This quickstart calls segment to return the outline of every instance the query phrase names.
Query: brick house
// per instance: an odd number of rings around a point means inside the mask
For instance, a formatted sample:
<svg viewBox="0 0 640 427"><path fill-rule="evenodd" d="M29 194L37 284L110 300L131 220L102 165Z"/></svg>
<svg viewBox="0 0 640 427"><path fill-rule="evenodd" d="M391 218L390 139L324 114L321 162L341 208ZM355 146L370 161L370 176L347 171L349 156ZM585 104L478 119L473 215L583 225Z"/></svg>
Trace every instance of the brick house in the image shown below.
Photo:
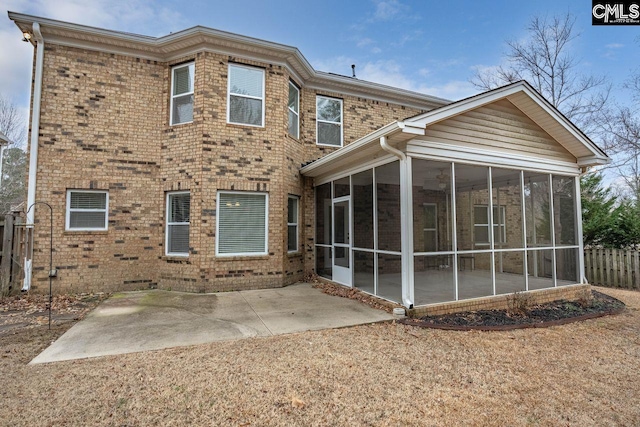
<svg viewBox="0 0 640 427"><path fill-rule="evenodd" d="M608 156L523 81L456 102L313 69L296 48L199 26L158 38L89 27L10 12L9 16L34 44L28 204L44 200L53 206L56 278L53 286L58 292L107 291L152 288L205 292L286 286L311 273L410 306L584 283L578 175L587 167L608 162ZM33 254L24 287L38 290L47 279L48 231L39 228L48 212L38 209L26 216L32 227Z"/></svg>

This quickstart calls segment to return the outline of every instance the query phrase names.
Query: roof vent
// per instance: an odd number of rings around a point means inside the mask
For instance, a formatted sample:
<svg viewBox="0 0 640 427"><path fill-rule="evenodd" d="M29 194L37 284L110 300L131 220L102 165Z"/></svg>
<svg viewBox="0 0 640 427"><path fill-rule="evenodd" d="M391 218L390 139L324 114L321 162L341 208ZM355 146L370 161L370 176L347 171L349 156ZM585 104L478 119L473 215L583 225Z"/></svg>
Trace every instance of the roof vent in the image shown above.
<svg viewBox="0 0 640 427"><path fill-rule="evenodd" d="M354 64L351 65L352 71L352 77L355 78L356 78L356 73L355 71L356 65Z"/></svg>

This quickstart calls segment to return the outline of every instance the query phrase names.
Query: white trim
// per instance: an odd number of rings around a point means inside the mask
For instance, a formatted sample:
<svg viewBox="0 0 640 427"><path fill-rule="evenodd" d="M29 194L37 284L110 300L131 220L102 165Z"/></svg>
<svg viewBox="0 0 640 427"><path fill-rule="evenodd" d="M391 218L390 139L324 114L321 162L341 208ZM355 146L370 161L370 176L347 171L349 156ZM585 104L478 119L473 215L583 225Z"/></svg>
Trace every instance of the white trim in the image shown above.
<svg viewBox="0 0 640 427"><path fill-rule="evenodd" d="M338 148L342 148L344 144L343 127L344 123L344 119L343 100L339 98L331 97L323 95L316 95L316 145L319 146ZM338 101L340 105L340 122L336 122L324 120L318 118L318 100L323 99L331 101ZM335 125L339 125L340 129L340 145L337 145L320 143L319 144L318 123L326 123Z"/></svg>
<svg viewBox="0 0 640 427"><path fill-rule="evenodd" d="M287 198L287 208L288 206L288 200L295 200L296 210L296 223L288 223L288 217L289 212L287 209L287 253L291 254L300 252L299 243L299 230L300 208L299 210L300 204L300 196L289 194ZM296 239L295 250L290 250L288 246L289 238L289 226L295 226L296 230L295 235Z"/></svg>
<svg viewBox="0 0 640 427"><path fill-rule="evenodd" d="M249 257L254 256L261 256L268 255L269 251L268 247L269 229L269 193L263 192L257 192L226 190L218 190L216 193L216 228L215 257L224 257L245 256ZM220 220L219 222L220 214L220 194L233 194L256 195L260 195L265 197L265 250L262 252L248 252L224 254L219 254L219 241L220 237L219 228Z"/></svg>
<svg viewBox="0 0 640 427"><path fill-rule="evenodd" d="M195 62L192 61L188 63L180 64L171 67L171 77L170 100L170 126L186 124L193 122L193 111L192 114L192 121L178 122L179 123L174 122L173 109L174 99L178 97L182 97L190 95L194 97L194 102L192 105L192 109L194 108L195 98L195 79ZM191 91L175 95L174 94L174 89L175 71L181 68L184 68L188 66L189 70L190 78L192 85Z"/></svg>
<svg viewBox="0 0 640 427"><path fill-rule="evenodd" d="M507 169L518 170L523 169L528 171L576 176L580 174L580 169L576 163L557 160L538 158L483 149L452 145L426 139L412 139L407 145L406 151L408 155L426 159L486 166L498 167Z"/></svg>
<svg viewBox="0 0 640 427"><path fill-rule="evenodd" d="M356 174L379 167L398 160L395 156L389 154L376 159L373 159L362 163L358 163L357 167L345 169L334 174L324 176L320 179L318 178L314 179L313 185L317 187L317 186Z"/></svg>
<svg viewBox="0 0 640 427"><path fill-rule="evenodd" d="M165 215L165 255L175 257L189 257L189 250L185 253L179 252L169 252L169 226L174 225L189 225L189 231L191 231L190 222L169 222L169 218L171 210L169 201L171 197L170 196L188 194L190 199L190 191L172 191L166 192Z"/></svg>
<svg viewBox="0 0 640 427"><path fill-rule="evenodd" d="M291 91L291 86L296 90L297 102L298 111L297 112L290 107L287 100L287 110L291 112L295 115L297 123L296 128L297 132L295 136L289 132L289 125L288 128L288 135L296 139L299 139L300 129L300 89L293 81L289 80L289 91ZM288 120L288 115L287 118Z"/></svg>
<svg viewBox="0 0 640 427"><path fill-rule="evenodd" d="M576 210L576 215L577 231L579 255L578 260L579 275L578 276L580 283L587 283L585 272L584 249L583 234L582 211L582 207L580 185L580 177L575 177L574 191L576 200L575 201L574 206Z"/></svg>
<svg viewBox="0 0 640 427"><path fill-rule="evenodd" d="M65 231L69 231L73 232L80 231L104 231L108 230L109 204L109 192L106 190L86 190L68 189L66 197L65 222ZM74 212L104 212L105 219L104 220L104 227L84 227L72 228L70 225L70 218L72 210ZM71 208L71 193L82 193L105 194L105 208L101 209Z"/></svg>
<svg viewBox="0 0 640 427"><path fill-rule="evenodd" d="M522 246L525 248L523 256L523 270L525 277L525 290L528 292L529 288L528 258L526 249L527 247L527 240L526 209L526 205L524 189L524 171L520 170L519 176L520 184L521 209L522 225Z"/></svg>
<svg viewBox="0 0 640 427"><path fill-rule="evenodd" d="M227 85L227 123L230 124L261 128L265 128L265 119L266 99L265 95L266 89L265 87L266 83L266 74L263 68L232 62L228 62ZM231 72L232 68L242 68L251 70L260 71L262 75L262 95L259 97L241 94L231 94ZM262 106L261 111L262 115L261 120L261 124L257 125L239 122L232 122L230 118L230 100L232 95L238 97L252 99L261 100Z"/></svg>

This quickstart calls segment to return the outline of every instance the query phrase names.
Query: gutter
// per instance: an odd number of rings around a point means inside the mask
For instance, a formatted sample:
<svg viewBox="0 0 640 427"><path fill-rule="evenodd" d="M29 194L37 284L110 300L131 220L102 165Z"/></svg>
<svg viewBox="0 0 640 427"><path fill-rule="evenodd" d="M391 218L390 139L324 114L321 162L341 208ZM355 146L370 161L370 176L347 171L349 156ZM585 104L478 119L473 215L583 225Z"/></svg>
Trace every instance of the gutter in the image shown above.
<svg viewBox="0 0 640 427"><path fill-rule="evenodd" d="M45 43L40 30L40 24L37 22L33 22L33 34L36 44L36 58L34 75L33 100L33 105L31 115L31 127L30 152L27 197L27 203L26 226L30 231L31 239L33 239L34 217L35 209L31 210L31 206L35 203L37 167L38 161L38 145L40 120L43 68ZM32 257L25 257L25 262L24 269L25 275L22 290L26 291L30 290L32 274ZM29 246L32 248L32 242Z"/></svg>
<svg viewBox="0 0 640 427"><path fill-rule="evenodd" d="M411 211L411 205L412 201L410 195L412 186L411 181L411 171L409 166L410 160L403 151L391 146L387 142L387 135L382 135L379 140L380 145L383 150L397 157L400 161L400 205L401 227L401 269L402 303L408 309L412 309L414 305L413 270L412 254L413 248L413 236L411 232L410 224L412 224Z"/></svg>

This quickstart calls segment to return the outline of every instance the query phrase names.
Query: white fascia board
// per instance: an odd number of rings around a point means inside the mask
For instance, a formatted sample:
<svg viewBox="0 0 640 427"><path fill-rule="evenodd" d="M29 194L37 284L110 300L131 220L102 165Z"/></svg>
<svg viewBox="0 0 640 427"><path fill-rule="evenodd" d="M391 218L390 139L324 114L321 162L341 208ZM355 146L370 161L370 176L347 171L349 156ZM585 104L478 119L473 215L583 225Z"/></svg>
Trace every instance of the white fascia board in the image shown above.
<svg viewBox="0 0 640 427"><path fill-rule="evenodd" d="M581 157L577 159L578 166L583 167L597 166L606 165L611 162L611 158L605 158L593 156L587 157Z"/></svg>
<svg viewBox="0 0 640 427"><path fill-rule="evenodd" d="M556 173L566 175L577 176L580 172L580 168L576 163L550 159L538 158L489 150L458 146L422 139L412 139L407 145L406 151L409 156L427 159L487 166L511 169L533 171L545 173Z"/></svg>
<svg viewBox="0 0 640 427"><path fill-rule="evenodd" d="M316 177L324 173L327 166L332 165L336 162L349 157L359 151L370 145L378 145L381 137L388 136L401 132L411 135L424 135L424 128L418 127L411 125L407 126L404 122L395 121L339 149L301 168L300 173L306 176L312 177Z"/></svg>
<svg viewBox="0 0 640 427"><path fill-rule="evenodd" d="M604 153L571 122L539 94L534 90L529 88L527 84L523 83L522 91L531 97L538 105L542 109L555 120L562 125L564 129L568 131L571 135L579 141L588 149L593 153L594 157L606 160L608 163L608 156Z"/></svg>

